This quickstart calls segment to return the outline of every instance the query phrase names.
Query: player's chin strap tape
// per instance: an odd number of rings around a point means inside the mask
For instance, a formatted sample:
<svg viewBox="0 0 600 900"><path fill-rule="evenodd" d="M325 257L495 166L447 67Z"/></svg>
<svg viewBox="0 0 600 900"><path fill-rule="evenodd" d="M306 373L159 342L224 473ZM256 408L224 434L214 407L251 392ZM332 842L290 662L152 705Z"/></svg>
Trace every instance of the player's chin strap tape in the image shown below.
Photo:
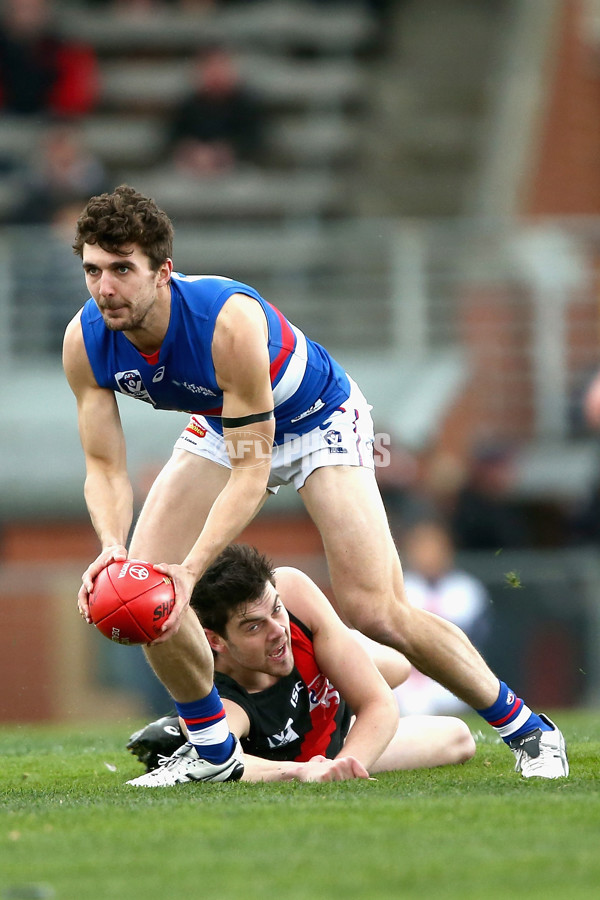
<svg viewBox="0 0 600 900"><path fill-rule="evenodd" d="M234 418L222 417L222 425L226 428L237 428L256 423L270 420L274 418L274 410L267 412Z"/></svg>

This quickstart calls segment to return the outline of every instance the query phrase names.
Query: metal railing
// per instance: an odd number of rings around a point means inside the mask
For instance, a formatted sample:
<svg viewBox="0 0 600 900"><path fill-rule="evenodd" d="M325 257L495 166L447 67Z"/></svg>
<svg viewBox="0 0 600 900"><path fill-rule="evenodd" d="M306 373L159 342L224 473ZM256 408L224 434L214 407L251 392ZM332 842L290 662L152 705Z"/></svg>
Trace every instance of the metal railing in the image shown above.
<svg viewBox="0 0 600 900"><path fill-rule="evenodd" d="M562 446L586 434L579 412L582 391L599 361L600 315L597 289L600 219L522 223L513 221L453 220L438 222L363 219L326 223L300 221L279 225L179 227L176 236L176 269L192 274L214 272L249 282L314 339L327 346L358 381L374 406L378 425L417 450L433 439L445 416L469 406L470 420L482 433L522 443L559 442ZM12 451L10 428L25 436L25 447L39 442L26 436L31 423L31 403L22 401L29 391L49 441L65 405L59 352L65 324L87 298L80 263L70 249L71 233L56 230L13 228L0 231L0 372L5 389L1 402L4 422L0 451L9 458ZM160 435L163 417L158 416L152 426ZM30 472L24 454L24 479Z"/></svg>

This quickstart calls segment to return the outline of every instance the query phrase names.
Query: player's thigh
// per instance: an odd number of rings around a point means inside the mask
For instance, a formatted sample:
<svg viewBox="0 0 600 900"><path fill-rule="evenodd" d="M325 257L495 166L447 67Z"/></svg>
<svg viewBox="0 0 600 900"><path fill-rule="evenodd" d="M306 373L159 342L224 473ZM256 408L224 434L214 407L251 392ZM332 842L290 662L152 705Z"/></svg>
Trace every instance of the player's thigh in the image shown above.
<svg viewBox="0 0 600 900"><path fill-rule="evenodd" d="M385 604L404 599L402 571L374 473L367 468L347 466L324 466L311 473L300 493L308 512L321 533L333 588L342 611L349 611L348 607L358 603Z"/></svg>
<svg viewBox="0 0 600 900"><path fill-rule="evenodd" d="M199 536L213 503L229 479L230 470L210 460L184 450L175 450L151 487L134 530L129 555L155 562L179 563L183 560Z"/></svg>

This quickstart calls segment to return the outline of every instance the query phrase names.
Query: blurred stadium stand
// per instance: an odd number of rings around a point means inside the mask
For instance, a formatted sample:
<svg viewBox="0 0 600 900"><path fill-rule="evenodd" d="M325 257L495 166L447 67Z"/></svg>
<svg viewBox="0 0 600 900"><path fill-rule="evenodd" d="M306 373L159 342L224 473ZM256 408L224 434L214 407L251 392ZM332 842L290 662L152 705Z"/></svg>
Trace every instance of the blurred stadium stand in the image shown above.
<svg viewBox="0 0 600 900"><path fill-rule="evenodd" d="M103 80L102 107L81 122L90 148L101 158L115 184L125 180L153 195L175 219L177 269L189 272L216 272L248 281L344 363L374 404L377 429L420 460L446 453L463 460L479 439L509 442L516 452L515 497L536 515L565 515L592 491L600 472L597 440L585 429L580 410L582 390L598 364L600 209L600 12L596 0L578 4L571 0L406 0L394 10L384 40L366 4L262 1L218 6L201 16L171 11L147 17L92 11L82 3L56 2L62 32L92 41L99 55ZM62 229L0 227L0 409L0 518L5 528L0 553L0 603L11 606L20 595L41 610L71 604L79 572L96 550L82 497L83 466L76 428L74 402L60 370L60 342L65 323L85 299L81 270ZM544 703L600 702L600 677L592 657L598 634L599 574L595 547L574 552L553 546L512 558L471 555L466 562L494 591L502 650L510 646L510 617L544 621L535 650L541 659L564 655L579 672L564 686L534 685L520 648L509 650L508 677L530 685ZM268 143L263 164L192 184L165 165L165 115L185 89L190 60L200 44L225 40L237 53L245 77L265 98ZM324 585L328 584L318 537L289 490L278 496L248 534L277 561L300 564ZM166 458L186 416L159 414L126 400L121 404L132 476L141 495L150 473ZM0 115L0 215L8 216L20 195L12 163L29 153L46 122ZM73 697L63 659L44 662L54 685L35 717L78 716L96 689L92 682ZM4 658L5 682L28 655L17 620L11 655ZM506 593L503 576L513 568L521 572L530 592ZM48 627L64 629L82 654L76 627L66 613L48 620ZM86 635L85 652L93 653L95 635ZM17 715L6 706L0 719ZM568 594L571 611L559 608ZM35 702L31 685L21 690Z"/></svg>

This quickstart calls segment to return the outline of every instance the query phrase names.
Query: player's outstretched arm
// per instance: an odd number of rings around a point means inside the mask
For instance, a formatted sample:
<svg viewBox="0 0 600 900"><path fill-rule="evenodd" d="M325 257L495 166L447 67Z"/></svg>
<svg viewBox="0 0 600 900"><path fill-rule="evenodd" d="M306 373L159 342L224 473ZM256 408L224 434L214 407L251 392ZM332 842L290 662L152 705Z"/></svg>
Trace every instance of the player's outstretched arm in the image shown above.
<svg viewBox="0 0 600 900"><path fill-rule="evenodd" d="M352 757L342 757L333 759L317 756L306 762L284 761L272 761L244 754L244 774L241 780L253 782L280 781L295 781L319 783L348 780L357 778L368 779L369 774L360 761Z"/></svg>
<svg viewBox="0 0 600 900"><path fill-rule="evenodd" d="M67 327L63 348L63 363L66 376L77 402L79 433L86 461L85 498L92 522L101 543L102 551L84 573L78 599L80 611L89 622L88 597L93 580L100 570L112 561L127 559L126 542L133 515L133 493L127 472L125 442L114 392L99 387L94 378L85 348L78 314Z"/></svg>

